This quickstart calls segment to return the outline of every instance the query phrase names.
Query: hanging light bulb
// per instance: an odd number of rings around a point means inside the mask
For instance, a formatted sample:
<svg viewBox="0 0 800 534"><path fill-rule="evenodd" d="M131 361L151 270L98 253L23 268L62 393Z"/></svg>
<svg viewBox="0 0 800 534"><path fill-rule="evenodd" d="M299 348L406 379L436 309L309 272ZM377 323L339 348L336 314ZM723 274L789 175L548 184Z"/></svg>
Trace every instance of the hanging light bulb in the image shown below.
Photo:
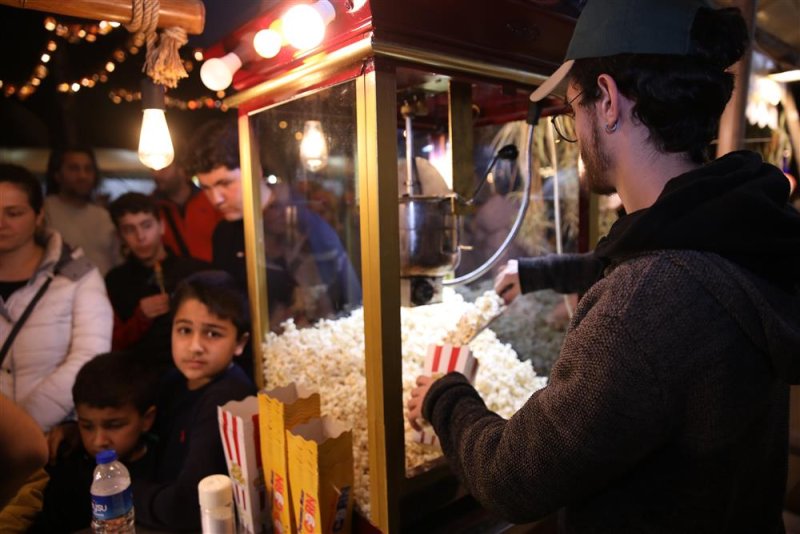
<svg viewBox="0 0 800 534"><path fill-rule="evenodd" d="M148 167L157 170L167 167L174 160L174 150L165 116L165 86L155 84L148 78L142 81L142 97L143 117L138 150L138 156L141 162Z"/></svg>
<svg viewBox="0 0 800 534"><path fill-rule="evenodd" d="M327 0L320 0L312 4L299 4L288 9L281 18L284 36L289 44L299 50L306 50L315 47L321 43L325 35L326 27L335 17L335 10L332 4Z"/></svg>
<svg viewBox="0 0 800 534"><path fill-rule="evenodd" d="M328 155L328 150L327 143L322 128L321 122L314 120L305 121L303 136L300 145L300 157L304 165L309 171L314 172L321 170L327 165Z"/></svg>

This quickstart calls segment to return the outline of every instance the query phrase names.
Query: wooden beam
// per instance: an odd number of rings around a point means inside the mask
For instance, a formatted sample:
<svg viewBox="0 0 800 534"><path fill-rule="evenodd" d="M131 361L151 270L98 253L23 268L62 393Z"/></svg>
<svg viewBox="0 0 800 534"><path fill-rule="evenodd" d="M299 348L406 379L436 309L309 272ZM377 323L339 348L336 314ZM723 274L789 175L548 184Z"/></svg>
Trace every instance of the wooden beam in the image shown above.
<svg viewBox="0 0 800 534"><path fill-rule="evenodd" d="M131 22L133 10L133 0L0 0L0 5L2 5L94 20L103 20L127 24ZM205 7L202 0L160 0L158 28L175 27L180 27L190 34L201 34L204 28L205 16Z"/></svg>

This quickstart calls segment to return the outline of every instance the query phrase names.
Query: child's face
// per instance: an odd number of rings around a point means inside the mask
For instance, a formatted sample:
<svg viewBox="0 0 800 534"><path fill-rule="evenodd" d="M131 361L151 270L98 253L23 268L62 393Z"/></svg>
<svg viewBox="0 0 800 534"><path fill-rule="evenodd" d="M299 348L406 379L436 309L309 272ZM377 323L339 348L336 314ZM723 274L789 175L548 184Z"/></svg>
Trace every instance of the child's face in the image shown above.
<svg viewBox="0 0 800 534"><path fill-rule="evenodd" d="M175 365L187 379L187 385L190 390L197 389L207 384L216 376L224 371L229 365L234 357L241 354L247 339L246 334L237 339L237 329L232 321L218 317L210 312L205 304L196 299L188 298L181 303L174 315L172 335L172 352Z"/></svg>
<svg viewBox="0 0 800 534"><path fill-rule="evenodd" d="M163 228L159 219L150 213L144 212L126 213L119 218L118 225L118 230L121 238L125 244L142 263L150 265L158 259L162 249L162 242Z"/></svg>
<svg viewBox="0 0 800 534"><path fill-rule="evenodd" d="M155 408L153 405L142 415L133 404L129 403L119 407L107 407L101 408L81 403L76 406L81 438L85 449L93 457L100 451L108 449L114 449L121 460L125 461L135 459L134 454L142 434L150 429L153 423L155 415Z"/></svg>

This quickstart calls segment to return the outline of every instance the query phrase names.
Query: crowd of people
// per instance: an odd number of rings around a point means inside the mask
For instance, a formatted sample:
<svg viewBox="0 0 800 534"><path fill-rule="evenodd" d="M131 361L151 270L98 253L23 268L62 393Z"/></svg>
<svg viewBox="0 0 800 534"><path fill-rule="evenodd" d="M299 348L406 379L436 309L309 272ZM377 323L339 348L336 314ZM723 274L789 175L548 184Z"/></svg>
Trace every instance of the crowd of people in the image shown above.
<svg viewBox="0 0 800 534"><path fill-rule="evenodd" d="M13 466L0 487L0 532L72 531L88 528L91 518L89 490L97 452L111 447L132 473L137 522L159 530L198 530L197 483L208 474L227 473L218 430L216 406L255 394L251 351L237 131L235 122L219 121L208 124L197 138L212 138L212 143L194 142L191 156L153 174L154 194L126 192L105 207L92 201L100 176L93 150L81 146L52 151L46 179L47 197L38 179L24 167L0 163L0 399L0 456ZM360 305L360 283L336 233L286 188L278 186L263 191L267 275L274 328L287 317L305 323ZM188 178L198 173L203 191ZM218 159L220 154L236 154L234 159Z"/></svg>

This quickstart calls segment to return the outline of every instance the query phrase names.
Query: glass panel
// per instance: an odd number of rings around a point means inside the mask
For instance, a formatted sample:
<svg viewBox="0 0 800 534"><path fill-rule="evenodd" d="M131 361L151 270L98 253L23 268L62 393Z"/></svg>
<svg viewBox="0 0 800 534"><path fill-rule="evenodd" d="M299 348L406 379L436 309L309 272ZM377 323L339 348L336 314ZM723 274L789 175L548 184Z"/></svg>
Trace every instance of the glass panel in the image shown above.
<svg viewBox="0 0 800 534"><path fill-rule="evenodd" d="M353 430L355 470L354 500L362 514L369 517L369 500L363 312L361 306L361 250L359 224L355 84L351 81L267 109L254 116L260 160L269 192L267 204L263 212L271 331L264 341L266 385L268 390L295 382L320 393L321 414L331 416Z"/></svg>
<svg viewBox="0 0 800 534"><path fill-rule="evenodd" d="M361 304L360 271L360 242L356 201L355 157L356 153L354 87L351 81L271 108L255 115L260 160L267 189L263 214L264 219L270 323L271 329L280 333L283 321L292 320L296 326L307 326L320 319L346 315Z"/></svg>
<svg viewBox="0 0 800 534"><path fill-rule="evenodd" d="M500 314L502 302L493 289L493 278L509 259L538 256L557 252L578 252L580 194L577 145L553 140L548 117L542 119L534 130L531 174L527 169L527 131L528 91L511 85L454 78L410 69L398 69L398 181L400 196L401 258L401 290L403 327L404 381L406 399L417 375L422 373L429 344L468 344L480 363L474 383L490 408L508 418L537 390L543 386L560 349L575 297L565 297L547 289L520 296ZM531 180L530 204L519 231L496 265L473 282L447 287L445 280L468 274L485 263L500 248L516 219L529 176ZM409 475L433 465L430 461L440 455L438 447L416 443L427 438L418 436L406 423L406 465ZM421 212L438 217L437 222L421 222ZM437 261L418 252L432 247ZM453 247L456 251L452 258L448 254Z"/></svg>

